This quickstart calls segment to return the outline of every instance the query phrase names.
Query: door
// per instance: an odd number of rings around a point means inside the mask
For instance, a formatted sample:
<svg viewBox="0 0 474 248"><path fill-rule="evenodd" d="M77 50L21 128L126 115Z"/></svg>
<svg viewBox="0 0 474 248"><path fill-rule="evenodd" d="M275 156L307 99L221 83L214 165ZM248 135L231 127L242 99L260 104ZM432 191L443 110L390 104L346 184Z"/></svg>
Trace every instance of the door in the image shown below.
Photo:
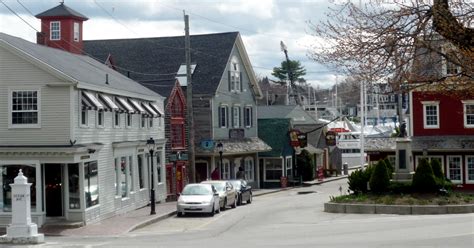
<svg viewBox="0 0 474 248"><path fill-rule="evenodd" d="M45 164L44 168L45 186L45 194L46 216L52 217L59 216L63 216L63 206L62 187L63 183L62 182L62 164Z"/></svg>
<svg viewBox="0 0 474 248"><path fill-rule="evenodd" d="M196 172L196 182L199 183L199 182L207 180L208 177L207 172L207 163L205 162L196 162L195 166Z"/></svg>

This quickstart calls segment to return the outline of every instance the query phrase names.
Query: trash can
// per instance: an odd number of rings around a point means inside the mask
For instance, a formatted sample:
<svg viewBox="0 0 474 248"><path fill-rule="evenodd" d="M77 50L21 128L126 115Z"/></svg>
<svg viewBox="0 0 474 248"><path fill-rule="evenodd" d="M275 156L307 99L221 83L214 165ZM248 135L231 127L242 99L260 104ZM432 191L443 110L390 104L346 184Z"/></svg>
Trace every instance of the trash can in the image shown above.
<svg viewBox="0 0 474 248"><path fill-rule="evenodd" d="M280 178L280 182L281 188L286 188L288 183L288 178L283 176L281 177Z"/></svg>
<svg viewBox="0 0 474 248"><path fill-rule="evenodd" d="M344 175L348 175L348 165L349 164L345 163L343 165L343 171Z"/></svg>

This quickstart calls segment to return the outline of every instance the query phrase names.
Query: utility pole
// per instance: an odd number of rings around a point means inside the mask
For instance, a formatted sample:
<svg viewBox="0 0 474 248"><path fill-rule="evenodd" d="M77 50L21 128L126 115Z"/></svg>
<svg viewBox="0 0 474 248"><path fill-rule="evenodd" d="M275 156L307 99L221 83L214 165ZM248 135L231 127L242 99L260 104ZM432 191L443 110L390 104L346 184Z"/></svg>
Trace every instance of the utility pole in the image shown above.
<svg viewBox="0 0 474 248"><path fill-rule="evenodd" d="M293 75L293 73L290 65L290 61L288 55L287 47L282 40L280 43L281 49L284 53L286 58L288 70L289 83L288 92L289 92L288 94L293 96L295 101L297 105L301 105L299 97L293 90L294 80ZM296 86L294 89L295 90L296 90ZM290 98L290 96L287 97Z"/></svg>
<svg viewBox="0 0 474 248"><path fill-rule="evenodd" d="M192 87L191 64L190 46L189 23L189 16L184 13L185 29L185 47L186 67L187 81L186 94L187 112L188 134L189 134L188 141L189 139L188 146L188 155L189 177L189 182L194 184L195 180L195 150L194 148L195 144L194 140L195 134L194 128L193 109L193 96Z"/></svg>

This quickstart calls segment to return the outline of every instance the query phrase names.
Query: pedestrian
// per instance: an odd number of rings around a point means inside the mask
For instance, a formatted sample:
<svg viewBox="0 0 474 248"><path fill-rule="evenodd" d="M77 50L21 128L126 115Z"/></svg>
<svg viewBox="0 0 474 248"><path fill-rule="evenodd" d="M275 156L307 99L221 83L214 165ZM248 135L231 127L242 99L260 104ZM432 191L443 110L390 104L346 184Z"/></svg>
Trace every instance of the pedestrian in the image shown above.
<svg viewBox="0 0 474 248"><path fill-rule="evenodd" d="M237 173L236 174L236 178L239 179L245 179L245 175L244 168L241 166L240 166Z"/></svg>
<svg viewBox="0 0 474 248"><path fill-rule="evenodd" d="M220 180L220 173L218 168L217 166L211 174L211 179L214 180Z"/></svg>

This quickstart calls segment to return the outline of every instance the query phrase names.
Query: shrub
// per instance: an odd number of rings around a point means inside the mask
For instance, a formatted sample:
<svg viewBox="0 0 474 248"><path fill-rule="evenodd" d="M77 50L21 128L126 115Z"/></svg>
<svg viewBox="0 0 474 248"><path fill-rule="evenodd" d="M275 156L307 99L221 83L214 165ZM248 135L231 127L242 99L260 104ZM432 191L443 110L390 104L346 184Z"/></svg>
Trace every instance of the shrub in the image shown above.
<svg viewBox="0 0 474 248"><path fill-rule="evenodd" d="M365 179L365 175L363 170L356 170L349 175L348 179L349 189L353 191L356 195L357 194L368 191L367 190L367 182Z"/></svg>
<svg viewBox="0 0 474 248"><path fill-rule="evenodd" d="M427 159L422 159L414 174L412 182L412 186L414 191L417 192L427 193L428 192L436 192L438 189L433 171Z"/></svg>
<svg viewBox="0 0 474 248"><path fill-rule="evenodd" d="M376 164L369 181L369 184L372 192L377 193L379 193L386 192L390 183L390 180L386 165L384 161L385 160L381 160Z"/></svg>
<svg viewBox="0 0 474 248"><path fill-rule="evenodd" d="M390 180L392 177L392 175L394 171L394 165L392 165L392 164L388 158L387 156L384 160L385 163L387 167L387 169L389 176Z"/></svg>
<svg viewBox="0 0 474 248"><path fill-rule="evenodd" d="M435 177L443 180L444 182L444 178L445 178L443 173L441 163L437 160L434 159L430 161L432 162L430 163L433 171L433 173Z"/></svg>
<svg viewBox="0 0 474 248"><path fill-rule="evenodd" d="M388 191L394 194L407 194L411 193L412 190L411 189L412 186L410 182L402 182L392 181L394 182L390 182L389 186Z"/></svg>

